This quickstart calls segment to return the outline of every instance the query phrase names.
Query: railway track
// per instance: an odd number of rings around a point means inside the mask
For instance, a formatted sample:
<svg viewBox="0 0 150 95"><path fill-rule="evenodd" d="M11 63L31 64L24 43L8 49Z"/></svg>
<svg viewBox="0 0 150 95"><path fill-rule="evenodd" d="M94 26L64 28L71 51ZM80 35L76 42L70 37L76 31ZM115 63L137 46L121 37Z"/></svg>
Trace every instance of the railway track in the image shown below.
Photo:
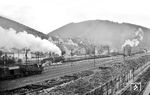
<svg viewBox="0 0 150 95"><path fill-rule="evenodd" d="M66 75L69 74L78 72L89 69L93 69L93 68L104 65L111 62L119 62L123 61L123 58L119 56L119 57L99 59L95 59L96 63L95 62L95 67L94 67L93 63L93 59L88 60L80 61L77 63L75 62L73 66L67 65L62 65L58 67L54 68L53 66L53 68L51 67L43 72L43 74L39 75L29 76L31 77L22 78L14 80L0 82L1 86L2 85L4 86L0 87L0 91L3 91L10 90L23 87L27 85L35 84L35 83L44 81L50 79L60 76ZM135 57L137 57L136 55ZM127 59L129 59L128 57Z"/></svg>
<svg viewBox="0 0 150 95"><path fill-rule="evenodd" d="M45 86L43 88L42 84L41 86L37 86L37 84L35 88L35 85L27 85L29 86L22 87L17 90L22 89L20 91L22 92L19 92L19 95L23 95L29 93L41 90L46 88ZM117 62L119 61L119 62L123 60L119 58L111 58L110 60L106 59L108 60L102 60L102 63L103 61L106 65L106 63L115 62L113 61ZM104 64L99 64L97 62L96 66L100 66ZM87 66L87 69L91 69L96 68L94 67L90 68L92 67L88 68ZM62 70L66 70L66 68L62 68ZM81 70L77 70L77 72L83 71ZM76 73L76 71L72 71L74 72L70 72L72 73ZM65 74L63 75L69 74L69 72ZM46 87L48 88L50 88L50 87ZM68 80L67 82L69 82ZM74 66L75 66L75 65L74 64ZM81 65L81 67L82 67L82 66ZM46 72L47 72L47 71L46 70ZM36 87L37 87L37 88L36 89ZM25 91L26 90L28 91ZM24 91L26 92L23 92Z"/></svg>

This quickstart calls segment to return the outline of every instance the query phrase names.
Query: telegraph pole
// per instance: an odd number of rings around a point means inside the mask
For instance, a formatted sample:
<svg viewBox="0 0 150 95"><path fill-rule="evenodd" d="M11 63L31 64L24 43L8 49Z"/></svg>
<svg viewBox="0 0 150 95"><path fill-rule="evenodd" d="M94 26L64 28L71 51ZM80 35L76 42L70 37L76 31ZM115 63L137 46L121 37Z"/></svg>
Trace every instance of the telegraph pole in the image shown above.
<svg viewBox="0 0 150 95"><path fill-rule="evenodd" d="M50 57L51 59L51 52L49 52L49 65L53 65L51 63Z"/></svg>
<svg viewBox="0 0 150 95"><path fill-rule="evenodd" d="M123 47L123 60L125 64L125 55L126 57L125 53L126 55L125 51L126 53L125 48L125 47Z"/></svg>
<svg viewBox="0 0 150 95"><path fill-rule="evenodd" d="M73 55L73 50L71 48L71 60L73 57L72 58ZM73 62L71 62L71 66L73 66Z"/></svg>
<svg viewBox="0 0 150 95"><path fill-rule="evenodd" d="M39 60L39 54L41 53L37 52L37 57L38 65L40 63Z"/></svg>
<svg viewBox="0 0 150 95"><path fill-rule="evenodd" d="M95 45L94 47L94 68L95 66Z"/></svg>
<svg viewBox="0 0 150 95"><path fill-rule="evenodd" d="M25 60L27 66L28 53L29 49L25 48Z"/></svg>
<svg viewBox="0 0 150 95"><path fill-rule="evenodd" d="M18 51L18 60L19 58L19 49Z"/></svg>
<svg viewBox="0 0 150 95"><path fill-rule="evenodd" d="M27 66L27 49L25 49L25 62Z"/></svg>

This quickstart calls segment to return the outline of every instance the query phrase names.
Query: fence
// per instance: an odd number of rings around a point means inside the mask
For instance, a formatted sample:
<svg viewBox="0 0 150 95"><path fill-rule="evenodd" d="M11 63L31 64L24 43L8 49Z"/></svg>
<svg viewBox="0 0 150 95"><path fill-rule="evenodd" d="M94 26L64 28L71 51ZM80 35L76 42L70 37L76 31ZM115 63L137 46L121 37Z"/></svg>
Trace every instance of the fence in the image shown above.
<svg viewBox="0 0 150 95"><path fill-rule="evenodd" d="M150 66L150 64L148 63L147 63L141 67L136 68L136 70L131 70L125 73L121 74L121 75L114 78L110 80L101 86L100 86L96 88L91 91L88 92L84 95L115 95L117 91L118 91L125 87L130 80L136 78L134 77L138 76L138 75L142 70L143 72L145 68L149 66Z"/></svg>

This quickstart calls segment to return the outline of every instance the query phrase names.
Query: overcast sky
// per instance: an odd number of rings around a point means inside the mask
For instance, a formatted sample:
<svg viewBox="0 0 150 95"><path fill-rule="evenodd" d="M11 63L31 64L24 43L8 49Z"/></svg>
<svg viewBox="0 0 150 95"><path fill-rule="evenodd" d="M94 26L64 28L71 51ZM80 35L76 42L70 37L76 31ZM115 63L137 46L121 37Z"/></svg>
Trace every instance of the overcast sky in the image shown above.
<svg viewBox="0 0 150 95"><path fill-rule="evenodd" d="M56 29L66 24L73 22L78 22L86 20L93 20L97 19L104 20L109 20L117 22L126 22L141 25L150 28L150 4L149 0L0 0L0 15L11 19L19 22L35 29L40 31L44 33L47 33Z"/></svg>

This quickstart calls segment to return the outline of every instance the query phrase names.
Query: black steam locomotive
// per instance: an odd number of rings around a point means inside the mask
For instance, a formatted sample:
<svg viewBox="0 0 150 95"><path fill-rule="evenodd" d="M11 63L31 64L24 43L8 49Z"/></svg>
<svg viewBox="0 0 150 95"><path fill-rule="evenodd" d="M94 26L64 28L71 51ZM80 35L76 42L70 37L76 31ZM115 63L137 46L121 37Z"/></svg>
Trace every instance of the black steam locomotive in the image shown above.
<svg viewBox="0 0 150 95"><path fill-rule="evenodd" d="M0 80L14 79L15 78L27 76L37 74L41 74L43 70L43 69L42 65L36 64L19 64L18 61L17 63L13 57L7 57L7 55L6 55L2 57L0 57Z"/></svg>

